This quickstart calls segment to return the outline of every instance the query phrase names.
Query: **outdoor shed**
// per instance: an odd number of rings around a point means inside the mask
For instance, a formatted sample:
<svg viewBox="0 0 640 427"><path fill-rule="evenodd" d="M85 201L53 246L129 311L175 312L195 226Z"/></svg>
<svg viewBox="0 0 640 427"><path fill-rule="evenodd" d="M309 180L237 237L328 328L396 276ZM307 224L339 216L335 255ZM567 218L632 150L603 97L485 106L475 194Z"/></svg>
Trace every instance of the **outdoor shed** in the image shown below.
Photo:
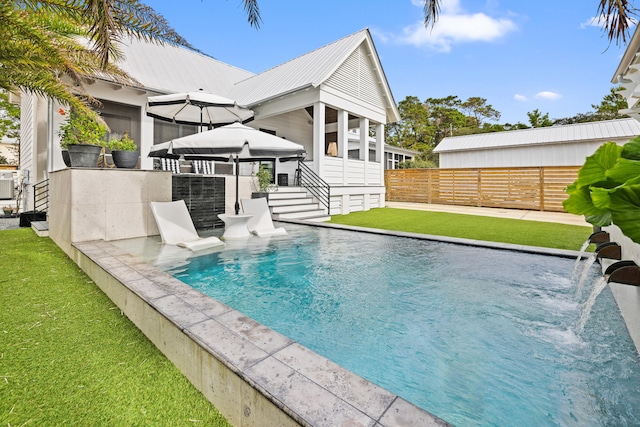
<svg viewBox="0 0 640 427"><path fill-rule="evenodd" d="M606 142L612 141L621 145L640 134L640 122L628 118L614 120L537 128L511 131L449 137L443 139L433 151L439 154L440 168L476 168L509 167L566 166L582 166L586 157L594 153L599 146Z"/></svg>

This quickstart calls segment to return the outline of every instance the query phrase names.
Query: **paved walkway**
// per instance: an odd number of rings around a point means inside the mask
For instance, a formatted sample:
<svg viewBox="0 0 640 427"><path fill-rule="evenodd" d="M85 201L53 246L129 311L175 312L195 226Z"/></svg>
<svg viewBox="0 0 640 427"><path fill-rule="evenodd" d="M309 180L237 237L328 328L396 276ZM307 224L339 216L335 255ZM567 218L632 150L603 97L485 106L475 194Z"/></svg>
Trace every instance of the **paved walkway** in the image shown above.
<svg viewBox="0 0 640 427"><path fill-rule="evenodd" d="M450 205L429 204L423 203L395 202L388 201L385 203L387 207L404 209L454 213L505 218L547 222L554 222L566 224L592 227L592 225L586 222L582 216L566 213L523 210L513 209L491 208Z"/></svg>

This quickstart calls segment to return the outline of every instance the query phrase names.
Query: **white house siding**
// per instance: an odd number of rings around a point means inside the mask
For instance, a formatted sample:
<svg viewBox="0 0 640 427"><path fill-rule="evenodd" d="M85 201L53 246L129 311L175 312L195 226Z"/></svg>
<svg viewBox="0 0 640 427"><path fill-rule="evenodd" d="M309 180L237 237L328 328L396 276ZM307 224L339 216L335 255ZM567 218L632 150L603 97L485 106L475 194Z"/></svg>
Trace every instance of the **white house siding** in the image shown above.
<svg viewBox="0 0 640 427"><path fill-rule="evenodd" d="M365 162L357 160L348 160L348 176L347 174L348 180L346 185L364 185L364 176Z"/></svg>
<svg viewBox="0 0 640 427"><path fill-rule="evenodd" d="M347 94L376 106L384 104L381 88L377 82L378 78L373 71L374 67L364 46L360 45L324 84L339 90Z"/></svg>
<svg viewBox="0 0 640 427"><path fill-rule="evenodd" d="M519 167L542 166L578 166L583 164L587 156L593 154L604 141L592 141L590 142L570 143L498 148L494 149L484 149L472 151L456 151L440 153L440 168L469 168L492 167ZM617 141L621 145L625 142Z"/></svg>
<svg viewBox="0 0 640 427"><path fill-rule="evenodd" d="M34 147L35 135L35 103L37 100L35 95L23 94L21 103L20 134L21 143L20 146L20 168L23 170L32 170L35 153Z"/></svg>
<svg viewBox="0 0 640 427"><path fill-rule="evenodd" d="M277 136L282 137L299 144L303 145L308 153L312 151L313 138L312 127L309 115L303 110L298 110L263 119L257 119L247 124L250 126L258 129L263 128L275 131Z"/></svg>
<svg viewBox="0 0 640 427"><path fill-rule="evenodd" d="M383 185L382 178L382 165L379 163L370 162L368 165L367 176L367 185Z"/></svg>

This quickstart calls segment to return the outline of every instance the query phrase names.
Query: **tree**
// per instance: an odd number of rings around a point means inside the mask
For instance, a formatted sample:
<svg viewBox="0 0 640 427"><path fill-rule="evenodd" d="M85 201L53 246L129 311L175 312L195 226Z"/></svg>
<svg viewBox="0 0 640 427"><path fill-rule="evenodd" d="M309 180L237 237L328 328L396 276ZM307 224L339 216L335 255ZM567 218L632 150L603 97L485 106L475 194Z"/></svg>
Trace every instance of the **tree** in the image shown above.
<svg viewBox="0 0 640 427"><path fill-rule="evenodd" d="M435 139L432 146L437 145L445 136L453 136L453 130L467 126L467 118L459 109L463 102L456 96L448 96L443 98L428 98L424 103L428 113L430 122L435 128Z"/></svg>
<svg viewBox="0 0 640 427"><path fill-rule="evenodd" d="M553 121L549 119L549 113L542 114L537 108L531 112L527 112L527 117L528 115L530 125L534 128L543 127L548 127L554 125Z"/></svg>
<svg viewBox="0 0 640 427"><path fill-rule="evenodd" d="M487 104L487 99L479 97L471 97L459 105L467 114L475 119L477 128L483 127L483 119L488 120L499 120L502 114L496 110L489 104Z"/></svg>
<svg viewBox="0 0 640 427"><path fill-rule="evenodd" d="M399 102L398 107L401 119L400 121L385 127L386 135L385 139L389 144L419 151L424 150L433 144L433 140L435 133L435 129L430 125L429 120L428 111L420 100L414 96L407 96L404 100Z"/></svg>
<svg viewBox="0 0 640 427"><path fill-rule="evenodd" d="M607 34L609 41L612 41L625 43L629 35L629 30L632 25L635 25L637 14L632 2L628 0L598 0L598 6L596 14L603 23L604 30ZM440 7L442 0L424 0L424 25L428 28L434 26L438 18L440 11Z"/></svg>
<svg viewBox="0 0 640 427"><path fill-rule="evenodd" d="M5 137L12 138L18 138L19 136L20 107L9 102L7 93L0 92L0 140Z"/></svg>
<svg viewBox="0 0 640 427"><path fill-rule="evenodd" d="M116 42L125 35L140 39L188 46L187 42L173 30L162 16L149 7L135 0L15 0L0 2L0 77L0 88L8 91L18 89L44 96L48 96L85 114L90 114L89 104L96 101L84 90L83 79L97 73L121 83L135 85L135 81L112 63L121 55ZM260 19L256 0L243 0L250 24L258 27ZM89 44L85 46L78 41L79 36L88 38Z"/></svg>
<svg viewBox="0 0 640 427"><path fill-rule="evenodd" d="M600 104L592 104L591 107L595 110L585 113L579 113L572 117L562 118L554 120L554 125L561 125L609 120L615 119L626 118L629 116L618 113L619 111L628 107L626 100L618 93L621 88L612 87L609 93L604 96Z"/></svg>

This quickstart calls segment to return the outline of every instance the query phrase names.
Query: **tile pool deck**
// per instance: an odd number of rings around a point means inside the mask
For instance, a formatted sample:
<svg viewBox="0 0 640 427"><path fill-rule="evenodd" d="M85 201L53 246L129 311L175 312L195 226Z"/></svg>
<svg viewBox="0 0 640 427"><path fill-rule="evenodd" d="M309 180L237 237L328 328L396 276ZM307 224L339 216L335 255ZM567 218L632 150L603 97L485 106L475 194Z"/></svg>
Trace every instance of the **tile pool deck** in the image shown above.
<svg viewBox="0 0 640 427"><path fill-rule="evenodd" d="M444 421L345 369L282 335L258 323L239 312L205 295L111 243L100 240L74 244L76 262L112 300L219 410L235 426L293 425L316 426L447 426Z"/></svg>

